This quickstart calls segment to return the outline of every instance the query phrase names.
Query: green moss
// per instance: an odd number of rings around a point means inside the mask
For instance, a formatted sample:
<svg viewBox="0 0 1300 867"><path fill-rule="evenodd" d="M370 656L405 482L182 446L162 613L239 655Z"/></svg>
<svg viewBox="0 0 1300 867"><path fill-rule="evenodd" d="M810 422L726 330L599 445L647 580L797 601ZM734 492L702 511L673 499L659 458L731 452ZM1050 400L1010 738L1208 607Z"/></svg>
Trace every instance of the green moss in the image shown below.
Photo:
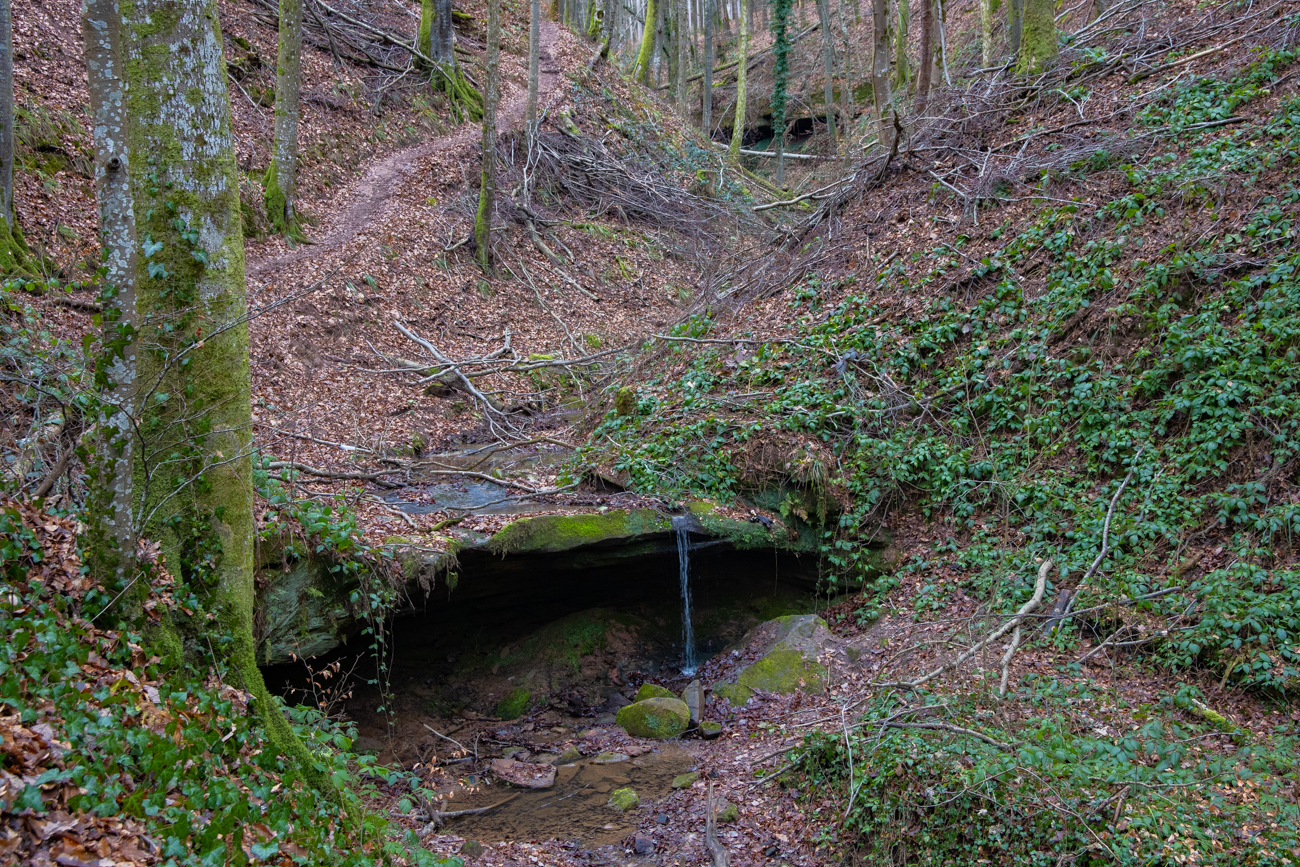
<svg viewBox="0 0 1300 867"><path fill-rule="evenodd" d="M634 703L653 698L677 698L676 694L666 688L653 684L646 684L641 686L633 699Z"/></svg>
<svg viewBox="0 0 1300 867"><path fill-rule="evenodd" d="M430 54L432 45L432 26L436 16L436 10L433 0L422 0L420 19L418 29L417 44L420 51L426 54Z"/></svg>
<svg viewBox="0 0 1300 867"><path fill-rule="evenodd" d="M620 812L626 812L639 806L639 797L633 789L629 788L624 788L613 791L608 802L609 806Z"/></svg>
<svg viewBox="0 0 1300 867"><path fill-rule="evenodd" d="M733 706L741 706L753 695L755 690L785 694L801 689L820 690L827 674L825 667L810 661L796 650L776 649L743 670L735 684L724 684L713 689L715 696L727 699Z"/></svg>
<svg viewBox="0 0 1300 867"><path fill-rule="evenodd" d="M287 209L287 199L277 180L277 169L275 160L273 159L263 179L264 199L267 216L272 229L275 233L297 241L305 241L305 236L297 220L286 219Z"/></svg>
<svg viewBox="0 0 1300 867"><path fill-rule="evenodd" d="M715 737L720 734L722 730L722 726L720 722L706 720L699 723L699 729L702 735L707 738Z"/></svg>
<svg viewBox="0 0 1300 867"><path fill-rule="evenodd" d="M694 771L682 774L674 778L671 784L672 789L686 789L693 785L699 778L699 773Z"/></svg>
<svg viewBox="0 0 1300 867"><path fill-rule="evenodd" d="M654 510L645 509L628 511L617 510L606 513L569 516L542 516L524 519L509 524L492 537L487 546L491 552L500 555L525 552L554 553L609 540L622 539L638 535L667 531L672 528L669 519Z"/></svg>
<svg viewBox="0 0 1300 867"><path fill-rule="evenodd" d="M1055 22L1055 3L1050 0L1024 0L1020 46L1016 67L1017 74L1037 75L1054 63L1058 53L1058 37Z"/></svg>
<svg viewBox="0 0 1300 867"><path fill-rule="evenodd" d="M504 720L511 720L518 719L528 708L532 696L528 689L518 686L496 704L496 715Z"/></svg>
<svg viewBox="0 0 1300 867"><path fill-rule="evenodd" d="M648 0L645 11L645 25L643 29L643 39L635 62L632 68L632 76L649 86L652 65L651 60L657 24L657 0Z"/></svg>
<svg viewBox="0 0 1300 867"><path fill-rule="evenodd" d="M725 801L722 806L716 811L716 819L718 823L725 824L735 822L739 816L739 811L736 805Z"/></svg>
<svg viewBox="0 0 1300 867"><path fill-rule="evenodd" d="M635 415L636 410L636 400L634 391L626 387L622 387L617 390L614 397L614 409L616 414L623 417Z"/></svg>
<svg viewBox="0 0 1300 867"><path fill-rule="evenodd" d="M0 218L0 276L33 276L29 253L17 223Z"/></svg>
<svg viewBox="0 0 1300 867"><path fill-rule="evenodd" d="M658 697L636 702L619 710L615 720L627 733L636 737L667 739L680 735L689 727L690 719L689 709L685 703L677 698Z"/></svg>

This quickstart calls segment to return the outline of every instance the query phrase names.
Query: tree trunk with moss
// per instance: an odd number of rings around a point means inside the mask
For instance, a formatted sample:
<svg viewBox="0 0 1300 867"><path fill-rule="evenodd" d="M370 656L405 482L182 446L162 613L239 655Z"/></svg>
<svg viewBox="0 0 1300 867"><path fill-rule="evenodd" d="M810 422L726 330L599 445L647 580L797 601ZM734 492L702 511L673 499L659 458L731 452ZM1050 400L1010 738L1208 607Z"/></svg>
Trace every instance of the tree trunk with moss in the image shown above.
<svg viewBox="0 0 1300 867"><path fill-rule="evenodd" d="M994 0L979 0L981 35L981 66L985 68L991 67L993 56L993 24Z"/></svg>
<svg viewBox="0 0 1300 867"><path fill-rule="evenodd" d="M910 8L908 0L897 0L898 5L897 28L895 34L895 62L893 84L900 92L901 98L906 99L911 79L909 61L907 53L910 24Z"/></svg>
<svg viewBox="0 0 1300 867"><path fill-rule="evenodd" d="M872 70L872 81L875 106L878 124L878 137L881 145L891 149L895 133L892 116L893 108L890 75L890 42L889 38L890 0L873 0L872 5L873 45Z"/></svg>
<svg viewBox="0 0 1300 867"><path fill-rule="evenodd" d="M701 87L702 115L702 129L706 138L712 139L713 66L714 62L714 15L713 0L701 0L702 5L704 47L703 54L703 79Z"/></svg>
<svg viewBox="0 0 1300 867"><path fill-rule="evenodd" d="M652 55L654 49L658 10L658 0L647 0L641 45L632 69L633 77L645 85L650 86L653 61Z"/></svg>
<svg viewBox="0 0 1300 867"><path fill-rule="evenodd" d="M689 76L689 62L688 58L689 40L689 28L687 0L674 0L676 13L674 30L676 49L675 103L680 115L684 118L687 113L687 90L686 81Z"/></svg>
<svg viewBox="0 0 1300 867"><path fill-rule="evenodd" d="M540 0L531 0L530 7L528 58L528 79L525 112L526 131L530 139L534 135L538 109L540 64Z"/></svg>
<svg viewBox="0 0 1300 867"><path fill-rule="evenodd" d="M1054 64L1058 53L1058 38L1055 23L1055 3L1051 0L1022 0L1022 22L1016 71L1020 74L1038 74Z"/></svg>
<svg viewBox="0 0 1300 867"><path fill-rule="evenodd" d="M139 408L133 482L136 529L159 542L171 571L199 592L212 594L210 606L231 641L229 660L257 710L274 746L297 763L302 774L327 793L336 791L287 722L256 667L253 633L255 528L253 510L249 351L242 228L227 78L215 0L118 0L126 126L126 170L138 247L134 279L135 314L140 324L137 378L134 398ZM179 651L174 631L157 636L164 651ZM204 622L192 625L198 631L212 628Z"/></svg>
<svg viewBox="0 0 1300 867"><path fill-rule="evenodd" d="M486 63L482 143L482 162L480 196L474 231L476 255L484 270L491 270L491 249L490 238L496 178L496 115L499 96L499 58L500 24L499 0L488 0Z"/></svg>
<svg viewBox="0 0 1300 867"><path fill-rule="evenodd" d="M134 514L134 466L135 440L132 422L137 416L136 396L139 346L135 338L137 323L135 286L137 265L135 218L130 180L132 159L129 149L123 80L121 23L112 0L86 0L82 20L94 143L94 165L101 243L105 261L104 295L108 300L103 317L103 353L96 363L96 383L105 404L89 467L91 485L84 559L98 579L114 594L126 588L134 575L137 535Z"/></svg>
<svg viewBox="0 0 1300 867"><path fill-rule="evenodd" d="M736 103L732 135L729 150L729 158L734 163L739 163L740 151L744 135L746 116L746 84L750 27L748 11L742 1L739 18L739 48L737 72Z"/></svg>
<svg viewBox="0 0 1300 867"><path fill-rule="evenodd" d="M276 233L296 238L302 238L296 212L296 190L300 109L302 28L302 0L279 0L279 20L274 119L274 136L272 160L265 179L265 201L269 222Z"/></svg>
<svg viewBox="0 0 1300 867"><path fill-rule="evenodd" d="M1007 5L1009 43L1013 52L1019 52L1022 33L1024 0L1003 0Z"/></svg>
<svg viewBox="0 0 1300 867"><path fill-rule="evenodd" d="M11 0L0 0L0 275L24 273L29 270L27 250L17 222L13 193L14 153L14 101Z"/></svg>
<svg viewBox="0 0 1300 867"><path fill-rule="evenodd" d="M432 72L434 87L446 95L457 118L473 121L481 120L483 96L469 83L455 58L453 17L451 0L421 0L421 12L417 40L418 47L434 62L435 68Z"/></svg>

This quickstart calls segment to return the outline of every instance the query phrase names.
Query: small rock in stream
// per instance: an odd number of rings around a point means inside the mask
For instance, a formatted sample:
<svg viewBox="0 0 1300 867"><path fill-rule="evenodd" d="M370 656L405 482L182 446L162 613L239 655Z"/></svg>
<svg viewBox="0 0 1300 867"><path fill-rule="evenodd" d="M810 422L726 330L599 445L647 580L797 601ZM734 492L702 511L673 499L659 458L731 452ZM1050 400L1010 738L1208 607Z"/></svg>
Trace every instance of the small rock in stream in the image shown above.
<svg viewBox="0 0 1300 867"><path fill-rule="evenodd" d="M634 843L634 850L637 855L646 856L654 854L655 850L655 843L651 838L640 836L636 836Z"/></svg>

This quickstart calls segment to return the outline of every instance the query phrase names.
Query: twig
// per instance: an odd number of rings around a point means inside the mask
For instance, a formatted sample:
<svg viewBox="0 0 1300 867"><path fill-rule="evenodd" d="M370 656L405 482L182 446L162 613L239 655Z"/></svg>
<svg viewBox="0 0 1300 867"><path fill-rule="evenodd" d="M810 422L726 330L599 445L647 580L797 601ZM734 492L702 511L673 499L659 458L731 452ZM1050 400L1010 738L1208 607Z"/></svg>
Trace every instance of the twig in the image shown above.
<svg viewBox="0 0 1300 867"><path fill-rule="evenodd" d="M370 473L343 471L333 471L318 469L295 461L273 461L265 465L266 469L274 470L287 469L293 470L317 477L338 480L352 480L373 482L387 488L398 488L403 486L389 481L383 476L395 474L398 470L387 470Z"/></svg>
<svg viewBox="0 0 1300 867"><path fill-rule="evenodd" d="M711 854L714 867L729 867L729 852L719 841L716 832L716 807L713 794L714 783L710 781L707 792L706 815L706 844Z"/></svg>

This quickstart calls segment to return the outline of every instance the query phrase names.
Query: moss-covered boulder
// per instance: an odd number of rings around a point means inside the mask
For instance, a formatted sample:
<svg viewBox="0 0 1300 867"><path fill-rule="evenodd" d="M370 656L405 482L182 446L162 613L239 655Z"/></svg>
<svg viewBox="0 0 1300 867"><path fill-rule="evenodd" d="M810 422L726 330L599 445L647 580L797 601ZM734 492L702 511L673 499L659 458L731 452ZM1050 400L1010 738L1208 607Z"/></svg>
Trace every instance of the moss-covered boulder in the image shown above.
<svg viewBox="0 0 1300 867"><path fill-rule="evenodd" d="M673 698L677 697L672 691L658 685L648 683L641 686L634 697L633 703L643 701L652 698Z"/></svg>
<svg viewBox="0 0 1300 867"><path fill-rule="evenodd" d="M621 788L613 792L608 802L609 806L620 812L626 812L639 806L639 797L635 791L631 788Z"/></svg>
<svg viewBox="0 0 1300 867"><path fill-rule="evenodd" d="M797 690L816 691L822 690L827 673L826 668L816 660L827 649L839 650L839 642L830 632L825 621L812 615L791 615L761 624L745 639L744 646L766 648L763 656L740 672L735 682L713 686L713 694L736 706L743 705L757 690L786 694Z"/></svg>
<svg viewBox="0 0 1300 867"><path fill-rule="evenodd" d="M671 784L672 789L684 789L689 788L699 779L699 773L695 771L691 771L680 775L674 778Z"/></svg>
<svg viewBox="0 0 1300 867"><path fill-rule="evenodd" d="M739 818L739 810L737 806L729 802L724 801L717 809L716 816L717 823L726 824L734 822Z"/></svg>
<svg viewBox="0 0 1300 867"><path fill-rule="evenodd" d="M685 703L674 697L658 697L636 702L621 709L616 716L616 723L632 736L659 739L666 739L678 736L688 729L690 721L689 710Z"/></svg>
<svg viewBox="0 0 1300 867"><path fill-rule="evenodd" d="M496 706L496 715L504 720L514 720L522 716L528 708L531 698L530 690L518 686L499 701Z"/></svg>
<svg viewBox="0 0 1300 867"><path fill-rule="evenodd" d="M560 515L546 515L514 521L495 534L487 544L488 549L498 555L521 553L555 553L604 542L621 541L645 535L671 531L670 518L654 510L640 509L636 510L613 510L602 514Z"/></svg>

